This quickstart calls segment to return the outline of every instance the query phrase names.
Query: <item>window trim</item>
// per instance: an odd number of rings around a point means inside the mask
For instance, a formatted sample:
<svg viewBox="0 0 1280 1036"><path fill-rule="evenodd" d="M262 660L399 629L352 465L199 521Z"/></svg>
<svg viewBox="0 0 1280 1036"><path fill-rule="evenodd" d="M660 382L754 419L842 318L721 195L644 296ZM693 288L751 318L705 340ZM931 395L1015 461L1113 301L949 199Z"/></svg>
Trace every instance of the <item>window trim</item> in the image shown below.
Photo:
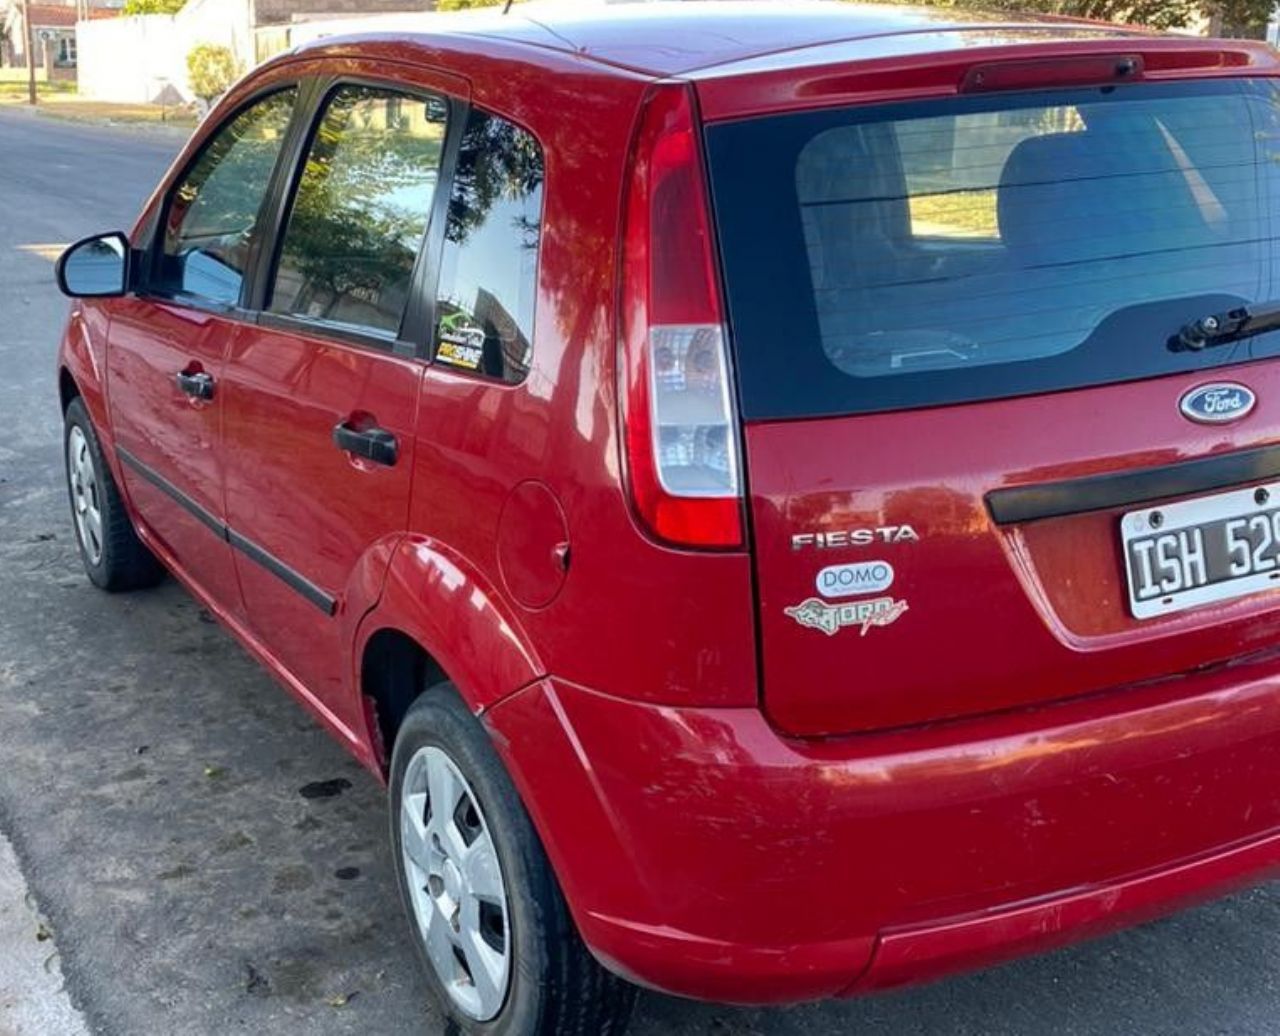
<svg viewBox="0 0 1280 1036"><path fill-rule="evenodd" d="M413 355L429 366L434 364L434 333L438 301L437 296L448 214L448 206L451 199L462 137L473 106L470 101L448 98L450 105L450 124L442 156L439 185L433 204L428 226L411 280L411 294L402 323L401 334L414 348Z"/></svg>
<svg viewBox="0 0 1280 1036"><path fill-rule="evenodd" d="M168 181L162 203L158 206L141 266L142 274L136 293L142 300L181 306L207 313L235 318L248 323L256 323L251 293L263 245L273 232L265 220L271 210L282 171L296 160L296 140L312 103L312 81L308 76L274 81L249 94L206 136L177 174ZM191 293L162 291L158 285L165 244L165 230L175 194L218 137L238 118L251 108L275 95L294 90L296 95L285 137L268 181L258 213L258 225L264 228L248 254L239 299L235 304L224 303Z"/></svg>
<svg viewBox="0 0 1280 1036"><path fill-rule="evenodd" d="M250 306L258 324L285 333L335 340L351 346L429 361L430 337L423 334L422 311L426 311L428 330L435 299L422 296L427 277L438 274L440 254L430 255L437 231L443 244L442 198L448 205L461 128L470 104L440 89L365 75L330 74L313 78L305 131L301 133L289 169L272 198L270 231L262 236L264 246L256 258ZM416 253L410 277L408 298L398 331L394 336L272 311L268 307L295 198L305 170L305 161L333 96L345 86L366 87L421 100L443 100L448 110L441 159L427 225Z"/></svg>

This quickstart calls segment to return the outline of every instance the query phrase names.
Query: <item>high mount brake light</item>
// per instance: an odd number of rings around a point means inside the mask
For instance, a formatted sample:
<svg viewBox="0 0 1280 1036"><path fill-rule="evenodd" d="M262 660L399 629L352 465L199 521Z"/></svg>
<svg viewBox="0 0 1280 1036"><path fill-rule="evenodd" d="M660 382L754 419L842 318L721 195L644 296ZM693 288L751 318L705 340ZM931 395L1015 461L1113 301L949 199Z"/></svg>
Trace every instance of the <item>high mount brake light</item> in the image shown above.
<svg viewBox="0 0 1280 1036"><path fill-rule="evenodd" d="M742 487L736 416L703 170L690 89L680 85L655 86L645 103L633 150L633 177L627 200L623 245L621 305L621 342L627 471L632 502L638 517L656 538L680 546L725 549L743 544Z"/></svg>
<svg viewBox="0 0 1280 1036"><path fill-rule="evenodd" d="M1107 85L1144 78L1145 62L1141 55L1069 55L1055 58L994 62L974 66L967 71L959 87L961 93L992 92L1054 87Z"/></svg>

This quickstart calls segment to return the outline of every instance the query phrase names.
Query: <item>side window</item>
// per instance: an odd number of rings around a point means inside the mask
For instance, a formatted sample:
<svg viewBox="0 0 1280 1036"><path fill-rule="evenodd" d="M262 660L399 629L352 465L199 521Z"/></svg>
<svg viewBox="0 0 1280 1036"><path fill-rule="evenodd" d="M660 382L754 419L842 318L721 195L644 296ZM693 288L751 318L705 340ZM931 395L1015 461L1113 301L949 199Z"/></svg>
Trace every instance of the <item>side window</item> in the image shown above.
<svg viewBox="0 0 1280 1036"><path fill-rule="evenodd" d="M443 99L416 97L380 88L353 85L340 87L330 97L310 145L283 236L269 309L273 312L394 340L398 334L409 295L414 265L425 235L437 181L447 120L447 107Z"/></svg>
<svg viewBox="0 0 1280 1036"><path fill-rule="evenodd" d="M165 220L163 250L154 288L163 294L192 296L232 306L238 302L248 259L259 232L258 217L285 137L296 98L296 90L290 89L273 94L244 110L219 129L171 195Z"/></svg>
<svg viewBox="0 0 1280 1036"><path fill-rule="evenodd" d="M529 133L496 116L475 109L469 115L461 143L448 212L436 310L435 359L439 362L513 383L522 380L528 371L532 346L544 171L542 150Z"/></svg>

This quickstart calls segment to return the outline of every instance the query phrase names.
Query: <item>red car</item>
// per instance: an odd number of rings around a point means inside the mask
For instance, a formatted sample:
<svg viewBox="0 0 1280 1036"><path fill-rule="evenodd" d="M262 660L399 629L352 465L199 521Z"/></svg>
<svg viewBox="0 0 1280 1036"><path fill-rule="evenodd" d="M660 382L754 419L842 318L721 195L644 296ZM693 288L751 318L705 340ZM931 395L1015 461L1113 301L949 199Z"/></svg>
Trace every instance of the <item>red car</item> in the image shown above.
<svg viewBox="0 0 1280 1036"><path fill-rule="evenodd" d="M273 60L232 89L179 158L132 230L75 244L58 265L73 307L59 363L71 502L88 576L109 591L146 586L168 569L390 789L391 831L403 894L431 984L466 1033L619 1033L639 984L693 997L764 1003L859 994L1053 946L1261 878L1279 862L1280 666L1280 67L1268 47L1053 20L971 20L932 11L817 3L605 5L389 21L379 34L324 40Z"/></svg>

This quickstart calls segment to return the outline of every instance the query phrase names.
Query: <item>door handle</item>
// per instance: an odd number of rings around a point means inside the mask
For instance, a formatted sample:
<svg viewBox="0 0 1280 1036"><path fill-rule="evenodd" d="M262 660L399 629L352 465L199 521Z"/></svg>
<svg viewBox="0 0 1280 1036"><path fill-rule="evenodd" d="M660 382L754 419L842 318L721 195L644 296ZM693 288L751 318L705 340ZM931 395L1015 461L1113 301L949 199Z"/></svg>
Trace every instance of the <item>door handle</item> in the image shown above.
<svg viewBox="0 0 1280 1036"><path fill-rule="evenodd" d="M395 436L387 430L376 427L357 429L344 422L335 426L332 433L333 442L341 450L379 465L394 466L398 457L398 445Z"/></svg>
<svg viewBox="0 0 1280 1036"><path fill-rule="evenodd" d="M176 383L180 391L193 398L207 401L214 399L215 385L215 380L212 375L205 372L191 372L181 371L175 377Z"/></svg>

